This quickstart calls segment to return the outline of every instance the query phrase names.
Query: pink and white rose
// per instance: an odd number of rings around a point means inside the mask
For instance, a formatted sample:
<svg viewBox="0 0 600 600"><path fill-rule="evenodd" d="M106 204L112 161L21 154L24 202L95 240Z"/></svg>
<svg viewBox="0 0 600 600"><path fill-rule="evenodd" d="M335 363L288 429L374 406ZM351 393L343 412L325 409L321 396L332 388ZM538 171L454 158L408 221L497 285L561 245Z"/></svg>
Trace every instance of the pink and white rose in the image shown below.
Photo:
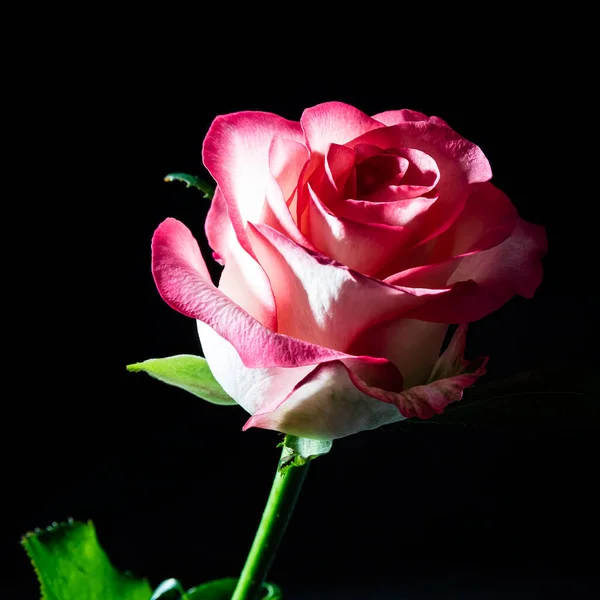
<svg viewBox="0 0 600 600"><path fill-rule="evenodd" d="M348 105L334 101L306 109L298 123L267 112L242 112L216 117L204 141L203 160L218 184L206 222L206 233L216 259L224 265L218 287L213 284L195 239L185 225L171 218L161 224L153 237L153 272L159 292L169 305L197 321L203 350L213 374L224 390L252 415L245 427L260 427L315 439L334 439L410 417L428 418L462 397L463 391L484 373L485 358L469 363L463 359L467 324L501 308L515 293L530 298L542 280L541 258L547 249L544 229L520 219L509 198L489 181L493 172L480 148L460 136L440 119L409 110L388 111L371 117ZM439 356L449 324L460 324L446 350Z"/></svg>

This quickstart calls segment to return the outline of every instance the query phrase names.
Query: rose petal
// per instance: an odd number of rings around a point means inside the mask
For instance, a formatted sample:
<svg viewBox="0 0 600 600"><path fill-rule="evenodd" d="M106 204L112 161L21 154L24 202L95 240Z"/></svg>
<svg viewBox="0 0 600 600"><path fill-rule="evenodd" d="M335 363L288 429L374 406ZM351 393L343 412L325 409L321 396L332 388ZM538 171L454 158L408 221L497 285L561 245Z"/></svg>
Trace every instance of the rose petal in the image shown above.
<svg viewBox="0 0 600 600"><path fill-rule="evenodd" d="M411 417L428 418L443 411L448 404L461 399L465 388L471 386L485 371L485 357L469 363L462 360L461 344L466 330L465 326L457 330L448 348L439 359L437 371L446 375L443 379L434 381L427 385L413 387L400 393L385 390L365 383L352 368L338 360L321 364L299 381L287 397L273 400L253 415L244 426L244 430L253 427L265 428L314 439L335 439Z"/></svg>
<svg viewBox="0 0 600 600"><path fill-rule="evenodd" d="M431 192L439 182L440 174L437 164L430 156L416 149L405 148L394 151L394 156L407 162L408 167L405 172L400 173L398 178L388 183L391 185L381 185L364 198L376 202L380 202L399 199L417 198ZM387 190L391 188L395 190L394 195L390 197Z"/></svg>
<svg viewBox="0 0 600 600"><path fill-rule="evenodd" d="M432 204L437 200L437 196L394 200L395 190L389 189L389 200L378 202L348 199L336 206L334 210L337 217L369 225L374 224L387 225L393 227L401 227L402 231L398 233L403 236L402 245L409 245L414 239L409 233L415 235L419 231L417 222L411 228L411 223L418 217L427 211ZM393 255L391 261L397 258ZM402 191L397 195L402 196Z"/></svg>
<svg viewBox="0 0 600 600"><path fill-rule="evenodd" d="M269 167L271 176L266 183L267 195L267 202L271 212L263 221L289 237L304 247L315 250L313 245L308 241L300 231L294 217L296 211L292 208L297 192L298 180L307 164L308 152L304 145L292 140L275 137L269 149Z"/></svg>
<svg viewBox="0 0 600 600"><path fill-rule="evenodd" d="M270 146L268 155L270 172L277 182L282 192L286 204L296 189L300 175L305 164L309 158L308 150L302 143L289 139L275 136L272 141Z"/></svg>
<svg viewBox="0 0 600 600"><path fill-rule="evenodd" d="M326 102L304 110L300 121L305 135L306 144L313 153L325 154L330 144L334 143L342 145L367 132L383 126L380 122L373 119L359 110L347 104L340 102Z"/></svg>
<svg viewBox="0 0 600 600"><path fill-rule="evenodd" d="M487 357L483 357L469 363L463 357L466 339L467 325L460 325L453 336L448 347L437 362L433 370L429 384L410 388L401 393L395 401L401 412L406 418L417 417L425 419L441 413L448 404L462 399L464 389L473 385L478 378L484 374Z"/></svg>
<svg viewBox="0 0 600 600"><path fill-rule="evenodd" d="M152 241L152 271L160 295L171 307L185 315L206 323L218 334L233 345L244 364L249 367L298 367L343 358L358 358L341 352L276 333L266 328L213 285L196 241L187 227L175 219L167 219L157 228ZM387 360L368 357L357 357L367 363L378 364L389 364Z"/></svg>
<svg viewBox="0 0 600 600"><path fill-rule="evenodd" d="M209 243L222 263L225 267L220 277L219 288L232 300L267 328L276 331L277 323L275 302L269 281L263 269L249 253L240 245L228 216L226 202L217 186L205 224L205 229Z"/></svg>
<svg viewBox="0 0 600 600"><path fill-rule="evenodd" d="M312 254L268 226L249 224L249 234L256 256L270 279L278 309L278 326L281 333L344 352L359 333L377 323L399 316L428 301L433 297L449 291L393 287L355 272L324 257Z"/></svg>
<svg viewBox="0 0 600 600"><path fill-rule="evenodd" d="M314 191L311 185L307 184L306 189L309 200L303 220L302 228L306 236L317 249L334 260L366 275L375 276L404 246L409 245L412 239L412 230L406 230L402 227L374 222L359 222L335 215L331 211ZM386 209L368 209L377 214L383 221L386 216Z"/></svg>
<svg viewBox="0 0 600 600"><path fill-rule="evenodd" d="M219 257L219 261L223 264L227 253L227 248L230 242L233 231L227 210L227 205L223 196L218 186L215 190L205 222L205 232L210 246Z"/></svg>
<svg viewBox="0 0 600 600"><path fill-rule="evenodd" d="M267 409L274 402L279 403L289 395L298 383L316 369L315 364L289 368L284 367L250 368L245 366L234 346L205 324L198 320L198 330L204 354L214 377L228 394L233 398L246 410L252 414ZM367 381L398 390L402 389L402 377L396 368L387 361L376 362L352 357L341 360L347 367Z"/></svg>
<svg viewBox="0 0 600 600"><path fill-rule="evenodd" d="M265 212L269 213L271 209L268 203L268 182L273 181L269 168L269 150L275 137L287 139L303 144L304 137L299 123L286 120L274 114L248 111L219 116L213 122L205 138L203 148L203 158L204 164L216 181L228 207L228 211L234 230L242 246L251 253L245 232L245 224L248 220L255 221L265 221ZM279 164L285 161L285 157L280 157Z"/></svg>
<svg viewBox="0 0 600 600"><path fill-rule="evenodd" d="M516 294L530 298L542 281L542 268L541 259L547 251L547 242L544 228L519 219L513 233L502 243L492 248L473 254L461 259L458 266L447 280L447 284L454 285L452 292L444 297L444 303L435 298L410 314L412 318L445 323L464 323L480 319L501 307ZM457 285L457 282L471 282L471 285Z"/></svg>
<svg viewBox="0 0 600 600"><path fill-rule="evenodd" d="M284 398L291 393L295 385L307 375L314 370L315 365L307 365L296 367L274 367L252 368L245 366L239 354L231 343L219 335L209 325L197 320L197 327L203 353L214 377L226 392L230 396L247 411L252 414L261 408L267 400L274 398Z"/></svg>
<svg viewBox="0 0 600 600"><path fill-rule="evenodd" d="M440 174L440 180L436 187L439 198L427 212L427 217L420 227L420 244L424 243L443 232L450 227L462 210L467 199L474 190L474 186L489 180L492 176L490 165L483 153L477 146L466 140L448 127L431 120L426 122L422 121L407 121L394 126L375 129L349 142L347 146L352 147L361 144L371 144L384 148L415 148L430 156L437 164Z"/></svg>
<svg viewBox="0 0 600 600"><path fill-rule="evenodd" d="M387 126L391 126L406 122L415 121L425 121L434 122L446 126L448 126L443 120L435 116L430 117L422 113L408 109L404 109L400 110L385 111L372 116L372 118L382 123Z"/></svg>
<svg viewBox="0 0 600 600"><path fill-rule="evenodd" d="M404 419L397 407L374 398L357 388L350 376L351 370L339 361L335 361L318 365L297 384L288 396L271 402L247 421L244 430L254 427L269 429L312 439L331 440L347 436L360 431L372 429Z"/></svg>
<svg viewBox="0 0 600 600"><path fill-rule="evenodd" d="M428 382L434 366L438 360L443 342L448 328L448 324L405 319L393 319L364 330L352 342L349 349L350 353L386 358L392 362L403 375L404 387L407 388Z"/></svg>
<svg viewBox="0 0 600 600"><path fill-rule="evenodd" d="M336 194L341 194L348 180L352 173L356 158L356 154L354 150L337 144L331 144L324 161L324 169L328 182Z"/></svg>
<svg viewBox="0 0 600 600"><path fill-rule="evenodd" d="M398 272L386 278L386 282L406 285L417 285L425 287L445 287L449 278L460 263L461 258L493 247L501 243L511 235L517 225L518 213L508 197L489 182L484 184L473 194L468 199L463 210L452 226L442 234L427 244L421 245L392 262L387 268Z"/></svg>

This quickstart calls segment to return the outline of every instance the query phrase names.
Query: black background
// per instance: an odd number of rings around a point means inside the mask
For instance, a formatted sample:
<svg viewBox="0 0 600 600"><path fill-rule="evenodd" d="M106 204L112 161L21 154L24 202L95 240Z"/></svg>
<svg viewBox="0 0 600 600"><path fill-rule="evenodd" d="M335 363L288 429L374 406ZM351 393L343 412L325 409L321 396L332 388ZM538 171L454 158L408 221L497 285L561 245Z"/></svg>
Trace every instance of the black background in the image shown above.
<svg viewBox="0 0 600 600"><path fill-rule="evenodd" d="M161 179L173 170L207 175L201 164L201 142L214 116L238 110L266 110L297 120L304 108L326 100L343 100L370 114L405 107L440 116L465 137L479 144L490 160L496 184L510 196L524 218L547 227L550 252L544 260L545 278L533 300L515 299L496 313L471 326L466 356L490 355L488 375L464 401L497 397L433 423L400 423L335 442L332 454L315 462L269 579L283 586L287 598L379 598L552 597L582 598L600 588L597 570L600 497L596 486L600 427L597 390L598 369L595 212L598 198L593 174L597 164L590 135L594 123L586 48L561 45L550 35L490 58L498 43L512 37L471 39L464 32L427 61L400 44L391 50L355 42L341 54L332 45L291 58L286 38L236 40L199 36L196 49L164 52L170 43L157 35L149 48L135 46L108 63L100 51L94 58L97 76L85 79L58 63L47 64L39 102L48 131L29 134L28 166L45 182L33 190L24 181L13 205L27 210L18 224L27 251L11 249L10 260L33 293L27 295L14 380L7 377L4 454L6 517L2 530L3 598L36 598L35 574L17 543L22 532L70 517L94 520L103 545L115 563L157 583L173 575L187 586L240 572L262 509L277 459L278 434L260 430L240 432L247 415L237 407L215 407L141 375L127 373L124 365L149 358L200 352L193 322L169 309L157 295L150 272L150 240L155 227L168 215L184 221L199 239L210 264L202 224L209 204L198 192ZM57 77L67 84L59 100L49 82ZM197 62L195 67L179 61L184 56ZM321 34L308 31L305 44ZM20 297L13 284L8 295ZM35 210L25 201L35 196Z"/></svg>

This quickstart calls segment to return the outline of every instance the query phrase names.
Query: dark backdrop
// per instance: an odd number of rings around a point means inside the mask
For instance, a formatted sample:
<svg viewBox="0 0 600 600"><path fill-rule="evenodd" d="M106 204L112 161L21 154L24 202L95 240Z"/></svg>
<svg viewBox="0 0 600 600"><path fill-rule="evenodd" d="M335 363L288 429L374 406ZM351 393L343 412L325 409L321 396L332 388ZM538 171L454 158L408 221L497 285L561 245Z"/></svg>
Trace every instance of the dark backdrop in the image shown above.
<svg viewBox="0 0 600 600"><path fill-rule="evenodd" d="M488 374L464 401L496 398L433 423L402 423L337 441L331 454L315 462L270 578L284 587L286 598L359 598L467 597L549 597L551 589L577 599L597 588L599 415L597 389L598 344L594 213L597 202L589 137L593 120L585 68L550 43L492 61L464 64L459 47L451 57L440 53L430 69L410 68L415 59L359 61L351 52L340 74L334 53L293 59L238 45L235 59L228 60L213 40L198 40L196 70L163 57L159 37L153 52L131 51L80 87L74 73L54 70L71 82L67 98L50 121L54 138L33 137L28 161L34 171L47 168L43 185L33 192L24 181L22 199L37 193L36 210L26 214L20 226L33 237L34 253L22 255L30 287L23 335L17 393L7 383L5 472L7 513L2 529L4 598L36 598L35 576L17 542L24 531L66 518L93 519L104 547L117 565L148 577L153 584L173 575L189 586L239 572L259 518L277 459L278 434L262 430L240 431L247 416L238 407L216 407L141 375L127 373L124 365L153 357L200 352L193 322L168 308L157 295L150 272L150 241L154 229L167 215L183 220L201 240L208 203L195 191L161 179L170 171L204 174L200 145L211 121L217 114L248 109L271 111L296 120L304 107L336 98L371 113L406 107L442 117L461 134L481 146L491 162L495 183L508 194L526 219L546 226L550 250L544 261L545 279L533 300L514 299L497 313L471 326L467 356L490 355ZM495 45L483 36L471 58Z"/></svg>

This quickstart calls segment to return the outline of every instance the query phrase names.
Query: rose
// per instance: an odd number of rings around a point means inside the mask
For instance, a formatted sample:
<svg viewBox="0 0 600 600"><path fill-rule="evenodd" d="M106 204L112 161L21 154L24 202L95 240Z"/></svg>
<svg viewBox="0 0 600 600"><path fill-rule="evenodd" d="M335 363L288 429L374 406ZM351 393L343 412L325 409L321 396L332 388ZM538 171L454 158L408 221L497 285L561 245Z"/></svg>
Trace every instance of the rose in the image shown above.
<svg viewBox="0 0 600 600"><path fill-rule="evenodd" d="M169 218L158 227L153 240L153 272L160 294L173 308L197 320L202 348L213 374L224 390L252 415L245 427L255 426L316 439L333 439L412 416L428 418L462 396L463 390L484 373L485 358L469 363L463 359L467 323L498 309L516 293L530 298L543 277L540 259L547 249L544 229L521 220L509 199L489 181L492 173L488 161L477 146L462 138L440 119L409 110L391 111L370 117L348 105L332 101L306 110L298 124L268 113L244 112L217 117L205 138L202 159L218 184L206 222L206 233L216 259L225 265L217 289L212 283L196 241L184 224ZM460 324L446 350L439 355L449 324Z"/></svg>

